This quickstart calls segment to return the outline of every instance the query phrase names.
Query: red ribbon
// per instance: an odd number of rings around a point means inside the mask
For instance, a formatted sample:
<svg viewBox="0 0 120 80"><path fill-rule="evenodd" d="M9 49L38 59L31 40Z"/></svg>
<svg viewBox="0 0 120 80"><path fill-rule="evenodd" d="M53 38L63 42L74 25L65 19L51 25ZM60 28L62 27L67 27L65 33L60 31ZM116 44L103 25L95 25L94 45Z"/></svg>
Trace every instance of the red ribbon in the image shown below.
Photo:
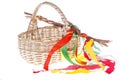
<svg viewBox="0 0 120 80"><path fill-rule="evenodd" d="M84 54L85 58L87 58L90 62L91 59L84 50Z"/></svg>
<svg viewBox="0 0 120 80"><path fill-rule="evenodd" d="M114 71L115 61L113 61L109 59L105 59L101 60L103 59L99 60L106 66L108 66L107 70L105 72L109 74L113 72Z"/></svg>
<svg viewBox="0 0 120 80"><path fill-rule="evenodd" d="M70 41L73 35L73 30L68 30L67 33L68 31L67 35L66 35L54 45L50 51L44 64L44 69L47 70L48 70L48 66L50 62L50 60L55 51L59 49Z"/></svg>

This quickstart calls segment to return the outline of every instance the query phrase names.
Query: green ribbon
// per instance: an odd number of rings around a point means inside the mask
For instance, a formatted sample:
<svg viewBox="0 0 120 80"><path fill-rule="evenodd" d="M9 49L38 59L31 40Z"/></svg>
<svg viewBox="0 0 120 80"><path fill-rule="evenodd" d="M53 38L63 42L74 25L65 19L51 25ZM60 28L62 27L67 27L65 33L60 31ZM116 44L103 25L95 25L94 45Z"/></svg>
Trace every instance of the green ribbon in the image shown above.
<svg viewBox="0 0 120 80"><path fill-rule="evenodd" d="M95 54L100 54L100 49L94 44L95 45L93 47L97 50L99 51L95 51L94 49Z"/></svg>
<svg viewBox="0 0 120 80"><path fill-rule="evenodd" d="M75 63L74 63L70 57L69 58L69 54L67 50L67 46L66 45L62 47L61 50L62 54L67 61L71 63L72 64L77 64ZM78 44L74 44L72 55L75 56L77 47L75 46ZM79 36L75 33L72 35L74 36L72 37L77 39L78 37Z"/></svg>
<svg viewBox="0 0 120 80"><path fill-rule="evenodd" d="M66 45L61 48L62 54L66 60L72 64L75 64L71 59L68 54Z"/></svg>
<svg viewBox="0 0 120 80"><path fill-rule="evenodd" d="M100 52L94 51L95 54L100 54Z"/></svg>
<svg viewBox="0 0 120 80"><path fill-rule="evenodd" d="M99 51L101 50L94 44L94 46L93 47Z"/></svg>

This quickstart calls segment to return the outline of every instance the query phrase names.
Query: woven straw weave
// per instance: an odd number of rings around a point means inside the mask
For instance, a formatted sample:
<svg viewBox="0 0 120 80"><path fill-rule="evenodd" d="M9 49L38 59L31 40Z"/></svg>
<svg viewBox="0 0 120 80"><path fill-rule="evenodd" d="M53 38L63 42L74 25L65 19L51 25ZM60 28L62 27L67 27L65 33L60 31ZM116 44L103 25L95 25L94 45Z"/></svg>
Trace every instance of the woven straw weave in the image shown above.
<svg viewBox="0 0 120 80"><path fill-rule="evenodd" d="M44 64L45 61L47 57L49 52L51 49L55 44L55 43L63 37L64 34L65 36L65 32L69 25L69 23L63 13L55 4L48 2L43 2L38 5L34 11L34 13L33 13L29 24L28 29L27 31L22 33L18 35L19 47L20 53L23 59L24 59L29 63L37 65L40 64ZM38 27L37 22L36 15L39 9L43 4L44 6L44 4L52 6L56 10L57 10L60 15L62 20L65 25L63 27L59 26L54 26L56 25L50 26L46 26L39 28ZM61 55L59 50L57 51L53 54L51 61L50 62L50 63L54 63L58 62L62 60ZM70 48L73 48L73 45L75 41L74 42L74 37L67 45L70 51Z"/></svg>

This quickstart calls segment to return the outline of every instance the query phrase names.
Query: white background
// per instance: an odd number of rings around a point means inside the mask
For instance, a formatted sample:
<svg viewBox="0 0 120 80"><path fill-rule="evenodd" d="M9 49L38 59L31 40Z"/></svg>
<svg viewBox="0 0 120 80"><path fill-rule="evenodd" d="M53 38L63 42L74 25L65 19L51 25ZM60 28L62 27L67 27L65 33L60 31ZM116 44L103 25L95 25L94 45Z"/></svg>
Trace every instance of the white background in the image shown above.
<svg viewBox="0 0 120 80"><path fill-rule="evenodd" d="M26 31L28 26L29 20L24 17L24 11L27 11L32 13L36 6L40 3L44 1L45 0L0 0L0 80L119 80L120 68L120 39L119 35L120 33L119 29L120 25L120 1L118 0L47 0L54 3L60 7L62 9L68 20L77 25L81 30L81 31L86 33L97 38L108 39L112 41L109 45L109 47L103 47L102 50L101 55L111 55L115 58L116 62L115 71L111 74L109 75L103 72L95 72L88 74L67 75L63 74L52 74L48 73L34 74L32 73L32 69L36 67L34 66L26 63L19 55L17 35L22 32ZM55 11L49 11L52 10L47 8L50 8L46 6L41 8L45 14L42 14L42 11L40 15L46 15L46 17L50 17L50 19L61 21L58 14L54 14Z"/></svg>

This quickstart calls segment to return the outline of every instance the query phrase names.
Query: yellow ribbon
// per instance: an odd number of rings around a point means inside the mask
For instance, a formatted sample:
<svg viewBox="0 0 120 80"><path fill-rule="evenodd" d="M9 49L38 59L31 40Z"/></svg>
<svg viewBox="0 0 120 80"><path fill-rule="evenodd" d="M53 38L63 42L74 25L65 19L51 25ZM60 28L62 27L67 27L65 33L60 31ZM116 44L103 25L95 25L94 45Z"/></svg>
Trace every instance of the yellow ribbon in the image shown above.
<svg viewBox="0 0 120 80"><path fill-rule="evenodd" d="M67 74L71 74L84 73L89 73L90 71L86 69L82 68L84 69L79 69L69 72L71 71L67 72L65 73Z"/></svg>
<svg viewBox="0 0 120 80"><path fill-rule="evenodd" d="M92 39L91 38L88 42L87 41L85 46L86 50L93 61L95 61L102 69L103 71L105 67L104 68L103 64L99 63L99 61L97 59L96 55L93 50L91 46L93 44L94 40Z"/></svg>
<svg viewBox="0 0 120 80"><path fill-rule="evenodd" d="M88 61L84 56L80 55L78 55L75 59L77 63L78 63L84 66L85 65L86 65Z"/></svg>
<svg viewBox="0 0 120 80"><path fill-rule="evenodd" d="M82 68L83 69L79 69L71 71L67 71L55 70L51 70L52 73L58 73L56 72L60 73L73 74L84 73L88 73L92 71L86 69Z"/></svg>

